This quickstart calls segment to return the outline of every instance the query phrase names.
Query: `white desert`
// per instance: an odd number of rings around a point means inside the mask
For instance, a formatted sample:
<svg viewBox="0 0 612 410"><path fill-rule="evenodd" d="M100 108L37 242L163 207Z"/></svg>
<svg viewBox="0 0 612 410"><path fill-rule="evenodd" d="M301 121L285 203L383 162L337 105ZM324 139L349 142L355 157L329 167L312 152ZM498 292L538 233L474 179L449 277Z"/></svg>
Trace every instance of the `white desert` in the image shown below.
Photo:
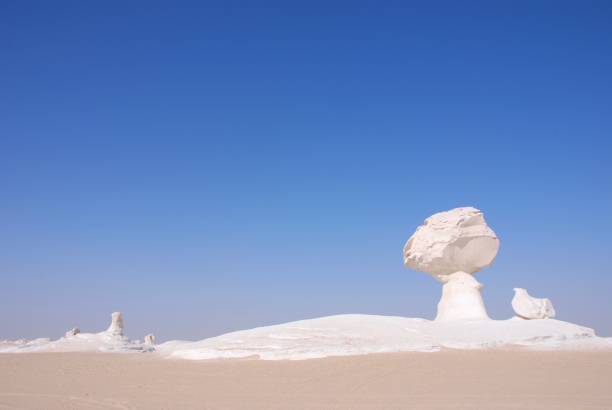
<svg viewBox="0 0 612 410"><path fill-rule="evenodd" d="M517 288L511 304L517 316L497 320L488 315L482 293L483 284L475 276L493 266L501 242L478 208L464 207L434 214L418 227L403 248L404 266L428 274L442 286L435 319L359 314L336 315L238 331L198 341L169 341L158 344L151 333L136 341L125 336L125 322L121 312L113 312L108 330L89 333L74 327L59 339L0 341L0 408L399 408L564 408L612 408L612 394L606 381L612 377L612 339L600 337L590 328L556 319L553 304L548 298L533 297L523 288ZM108 374L122 374L119 379Z"/></svg>

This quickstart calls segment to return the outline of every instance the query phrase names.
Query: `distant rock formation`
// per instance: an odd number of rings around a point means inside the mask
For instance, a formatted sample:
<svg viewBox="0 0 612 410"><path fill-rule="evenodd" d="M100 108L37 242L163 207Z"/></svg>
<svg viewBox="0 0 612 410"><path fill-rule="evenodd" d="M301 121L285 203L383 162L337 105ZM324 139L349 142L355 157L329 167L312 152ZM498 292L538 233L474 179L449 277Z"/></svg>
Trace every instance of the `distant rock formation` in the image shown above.
<svg viewBox="0 0 612 410"><path fill-rule="evenodd" d="M472 207L462 207L435 214L425 220L423 225L419 226L404 246L403 253L405 266L414 270L428 273L443 284L442 297L438 305L436 320L472 320L489 319L480 292L482 285L473 277L474 273L492 264L499 250L499 241L495 233L486 223L482 211Z"/></svg>
<svg viewBox="0 0 612 410"><path fill-rule="evenodd" d="M106 331L106 333L117 336L123 336L123 330L124 326L123 317L121 313L122 312L113 312L111 316L113 318L109 327Z"/></svg>
<svg viewBox="0 0 612 410"><path fill-rule="evenodd" d="M48 338L42 338L31 340L4 341L0 340L0 353L11 352L91 352L95 351L104 352L152 352L156 351L155 340L153 334L145 336L145 341L131 340L124 335L124 321L121 312L113 312L110 326L106 330L96 333L82 333L79 328L73 328L66 332L64 337L53 341Z"/></svg>
<svg viewBox="0 0 612 410"><path fill-rule="evenodd" d="M520 288L514 288L515 294L512 300L512 306L517 316L526 319L539 319L554 318L556 314L555 310L551 302L548 298L536 298L529 295L526 289Z"/></svg>
<svg viewBox="0 0 612 410"><path fill-rule="evenodd" d="M145 345L154 346L155 344L155 337L153 334L149 334L144 337L144 343Z"/></svg>
<svg viewBox="0 0 612 410"><path fill-rule="evenodd" d="M72 337L80 333L80 329L76 327L75 327L65 332L65 337Z"/></svg>

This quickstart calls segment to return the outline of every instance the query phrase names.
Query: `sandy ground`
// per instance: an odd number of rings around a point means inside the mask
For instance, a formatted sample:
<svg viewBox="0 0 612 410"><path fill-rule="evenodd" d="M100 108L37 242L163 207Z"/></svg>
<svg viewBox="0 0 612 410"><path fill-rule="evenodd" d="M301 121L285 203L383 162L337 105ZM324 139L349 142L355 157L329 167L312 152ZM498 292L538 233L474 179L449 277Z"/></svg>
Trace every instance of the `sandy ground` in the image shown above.
<svg viewBox="0 0 612 410"><path fill-rule="evenodd" d="M612 352L449 351L434 353L386 354L301 361L261 361L255 360L199 362L160 359L150 354L58 353L23 354L0 354L0 408L21 409L349 409L612 409Z"/></svg>

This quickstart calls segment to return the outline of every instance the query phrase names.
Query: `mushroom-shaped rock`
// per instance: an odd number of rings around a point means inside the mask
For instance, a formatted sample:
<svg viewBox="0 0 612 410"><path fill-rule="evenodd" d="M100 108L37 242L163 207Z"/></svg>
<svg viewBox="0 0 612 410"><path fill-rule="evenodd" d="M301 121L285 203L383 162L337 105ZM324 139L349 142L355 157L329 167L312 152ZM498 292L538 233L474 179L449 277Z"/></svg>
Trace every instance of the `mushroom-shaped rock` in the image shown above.
<svg viewBox="0 0 612 410"><path fill-rule="evenodd" d="M488 227L481 211L472 207L461 207L444 212L436 213L425 220L423 225L419 226L404 246L404 262L405 266L414 270L428 273L444 283L442 276L452 274L459 271L471 274L491 265L497 254L499 247L499 241L493 230Z"/></svg>
<svg viewBox="0 0 612 410"><path fill-rule="evenodd" d="M489 319L480 292L482 286L472 275L476 272L491 265L497 254L499 247L499 241L493 230L487 225L482 212L474 207L462 207L435 214L426 219L423 225L419 226L404 246L403 253L405 266L414 270L428 273L444 284L442 297L438 306L437 320L466 320Z"/></svg>
<svg viewBox="0 0 612 410"><path fill-rule="evenodd" d="M80 333L80 329L77 327L75 327L65 332L65 337L72 337Z"/></svg>
<svg viewBox="0 0 612 410"><path fill-rule="evenodd" d="M155 336L152 334L147 334L144 338L144 343L145 345L154 346L155 344Z"/></svg>
<svg viewBox="0 0 612 410"><path fill-rule="evenodd" d="M512 300L512 307L517 316L526 319L536 319L555 318L556 313L552 304L548 298L536 298L529 295L526 289L520 288L514 288L515 294Z"/></svg>
<svg viewBox="0 0 612 410"><path fill-rule="evenodd" d="M123 336L123 331L124 325L123 318L121 312L113 312L111 316L112 318L111 323L109 327L106 332L112 335L121 336Z"/></svg>

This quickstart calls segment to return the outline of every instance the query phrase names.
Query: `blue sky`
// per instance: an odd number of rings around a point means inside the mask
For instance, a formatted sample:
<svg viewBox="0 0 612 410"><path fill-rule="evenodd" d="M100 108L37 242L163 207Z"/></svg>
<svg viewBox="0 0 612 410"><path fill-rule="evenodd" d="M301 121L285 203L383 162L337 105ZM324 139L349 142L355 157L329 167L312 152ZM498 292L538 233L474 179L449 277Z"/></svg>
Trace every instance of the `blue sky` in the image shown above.
<svg viewBox="0 0 612 410"><path fill-rule="evenodd" d="M509 318L513 286L553 299L559 318L593 327L601 334L612 335L611 269L612 193L612 6L608 1L337 2L277 3L227 2L12 2L0 4L0 279L0 338L58 336L75 324L85 331L105 328L113 310L123 310L130 337L153 332L160 338L201 338L231 330L338 313L363 313L433 317L441 286L425 274L402 268L402 245L424 218L438 211L469 205L481 208L502 242L495 265L479 274L490 316Z"/></svg>

